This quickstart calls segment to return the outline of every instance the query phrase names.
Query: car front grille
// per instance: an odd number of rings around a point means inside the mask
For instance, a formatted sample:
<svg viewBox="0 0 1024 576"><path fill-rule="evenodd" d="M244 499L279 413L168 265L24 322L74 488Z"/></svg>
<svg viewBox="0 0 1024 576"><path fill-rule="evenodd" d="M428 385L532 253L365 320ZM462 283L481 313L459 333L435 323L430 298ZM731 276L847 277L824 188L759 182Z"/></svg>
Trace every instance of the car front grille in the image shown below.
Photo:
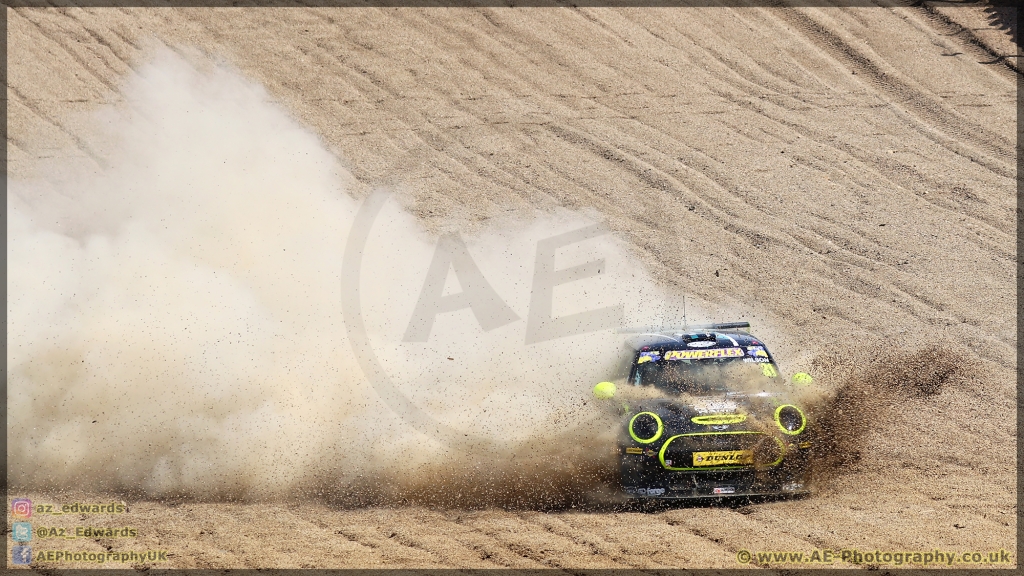
<svg viewBox="0 0 1024 576"><path fill-rule="evenodd" d="M676 435L666 439L659 453L659 461L664 468L671 470L706 471L727 469L768 468L774 467L781 462L785 449L784 444L773 436L762 432L750 431L735 431L731 432L707 432Z"/></svg>

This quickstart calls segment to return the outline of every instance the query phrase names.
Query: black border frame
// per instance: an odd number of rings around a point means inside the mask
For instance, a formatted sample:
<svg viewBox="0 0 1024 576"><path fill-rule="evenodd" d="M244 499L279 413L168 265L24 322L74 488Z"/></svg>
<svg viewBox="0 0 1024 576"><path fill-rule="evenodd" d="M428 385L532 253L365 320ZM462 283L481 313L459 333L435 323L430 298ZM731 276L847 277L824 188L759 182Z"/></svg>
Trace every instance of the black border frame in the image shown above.
<svg viewBox="0 0 1024 576"><path fill-rule="evenodd" d="M0 312L5 330L0 339L0 389L4 408L0 413L0 443L3 447L0 459L4 473L0 480L6 504L8 495L7 460L7 237L8 127L7 71L8 45L7 8L194 7L220 8L243 7L397 7L421 8L442 7L484 8L488 7L543 8L610 7L627 8L756 7L877 7L922 6L934 15L924 0L663 0L256 0L2 0L3 11L0 15L0 80L6 90L0 100L0 148L3 176L0 186L5 201L0 211L0 236L3 247L3 269L0 287L4 304ZM1016 265L1017 403L1016 436L1017 506L1016 563L1020 565L1019 555L1024 541L1021 507L1024 478L1021 474L1024 452L1019 424L1024 420L1024 404L1020 401L1022 376L1024 372L1024 320L1020 317L1024 297L1024 177L1022 156L1024 73L1020 71L1021 44L1020 33L1021 11L1015 0L926 0L929 5L952 5L987 4L994 7L1018 7L1013 31L1018 48L1017 63L1017 153ZM518 576L534 573L570 572L580 576L618 576L626 573L691 574L697 573L732 574L745 573L750 568L649 570L611 569L607 570L515 569L264 569L150 569L145 572L157 574L185 574L209 576L228 574L335 574L398 575L479 574L483 576ZM85 576L136 574L136 569L96 569L42 570L43 573L78 574ZM775 573L784 574L811 571L817 574L857 573L858 569L817 568L785 569L772 568ZM6 512L4 518L4 554L0 561L0 571L8 568L9 543L6 538L10 528ZM886 569L879 572L912 575L933 573L934 569ZM955 571L962 574L989 574L998 567ZM30 572L40 572L39 568L30 568ZM969 42L978 43L970 34Z"/></svg>

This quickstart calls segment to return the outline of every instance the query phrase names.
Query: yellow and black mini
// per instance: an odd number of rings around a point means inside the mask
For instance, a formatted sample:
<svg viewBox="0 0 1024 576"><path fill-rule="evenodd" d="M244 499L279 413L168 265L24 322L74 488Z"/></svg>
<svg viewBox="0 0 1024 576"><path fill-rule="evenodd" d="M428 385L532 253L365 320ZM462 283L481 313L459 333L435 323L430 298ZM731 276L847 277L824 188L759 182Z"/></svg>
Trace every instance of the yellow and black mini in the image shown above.
<svg viewBox="0 0 1024 576"><path fill-rule="evenodd" d="M811 426L799 399L798 388L811 380L805 373L791 382L781 378L777 364L763 342L744 330L749 324L731 323L691 327L683 330L646 333L634 341L626 388L620 396L625 416L619 436L620 481L627 498L707 498L801 494L809 491L810 448L813 444Z"/></svg>

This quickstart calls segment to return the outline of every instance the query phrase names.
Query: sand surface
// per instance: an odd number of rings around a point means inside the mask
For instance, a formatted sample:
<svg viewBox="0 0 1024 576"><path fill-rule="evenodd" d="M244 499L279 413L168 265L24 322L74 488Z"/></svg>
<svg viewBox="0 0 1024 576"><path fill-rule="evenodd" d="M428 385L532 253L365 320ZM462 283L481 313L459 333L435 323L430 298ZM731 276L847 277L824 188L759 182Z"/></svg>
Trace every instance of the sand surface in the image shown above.
<svg viewBox="0 0 1024 576"><path fill-rule="evenodd" d="M34 177L40 157L88 163L94 154L79 115L101 104L118 103L120 82L159 44L201 51L236 65L321 138L355 175L357 198L379 185L397 185L402 203L433 231L477 229L493 217L533 207L597 210L659 283L706 301L757 307L760 320L791 336L775 348L781 359L861 342L898 340L910 349L934 342L963 349L977 371L935 396L902 400L866 439L861 460L811 498L736 507L683 507L657 511L452 509L420 506L348 509L320 502L233 503L159 499L130 499L127 517L94 521L139 528L130 548L168 550L172 567L735 568L738 550L1016 550L1015 87L1015 47L981 7L943 7L939 12L923 7L825 8L580 8L8 9L8 152L11 177ZM39 502L107 500L73 485L67 493L18 492ZM66 545L75 550L130 549L122 540L80 539ZM75 526L81 519L63 515L51 524Z"/></svg>

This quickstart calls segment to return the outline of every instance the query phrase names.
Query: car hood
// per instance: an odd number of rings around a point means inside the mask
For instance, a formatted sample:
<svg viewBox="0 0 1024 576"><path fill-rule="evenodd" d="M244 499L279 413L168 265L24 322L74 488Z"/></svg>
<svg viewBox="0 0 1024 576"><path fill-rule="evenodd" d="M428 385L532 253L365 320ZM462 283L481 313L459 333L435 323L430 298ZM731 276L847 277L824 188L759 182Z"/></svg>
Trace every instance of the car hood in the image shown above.
<svg viewBox="0 0 1024 576"><path fill-rule="evenodd" d="M775 410L780 406L793 403L789 395L782 393L772 393L763 392L750 394L733 393L716 395L669 397L643 400L629 412L633 413L650 412L659 416L669 433L682 433L704 431L743 430L765 429L773 427Z"/></svg>

